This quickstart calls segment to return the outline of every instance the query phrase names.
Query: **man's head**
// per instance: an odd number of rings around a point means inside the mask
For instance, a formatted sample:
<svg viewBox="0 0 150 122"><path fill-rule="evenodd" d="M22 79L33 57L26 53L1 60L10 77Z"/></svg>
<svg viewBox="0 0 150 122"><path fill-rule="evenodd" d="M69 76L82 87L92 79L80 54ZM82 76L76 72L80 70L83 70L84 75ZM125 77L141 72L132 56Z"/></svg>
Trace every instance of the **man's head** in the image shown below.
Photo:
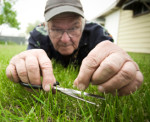
<svg viewBox="0 0 150 122"><path fill-rule="evenodd" d="M56 50L63 55L71 55L78 47L80 39L81 38L84 25L84 17L83 13L82 6L79 0L48 0L45 9L45 19L48 23L48 28L49 36L55 49Z"/></svg>
<svg viewBox="0 0 150 122"><path fill-rule="evenodd" d="M57 15L66 12L64 13L68 12L75 13L83 17L84 17L84 11L83 13L82 3L81 5L80 0L48 0L46 4L45 9L44 16L45 14L45 20L48 21L53 17Z"/></svg>

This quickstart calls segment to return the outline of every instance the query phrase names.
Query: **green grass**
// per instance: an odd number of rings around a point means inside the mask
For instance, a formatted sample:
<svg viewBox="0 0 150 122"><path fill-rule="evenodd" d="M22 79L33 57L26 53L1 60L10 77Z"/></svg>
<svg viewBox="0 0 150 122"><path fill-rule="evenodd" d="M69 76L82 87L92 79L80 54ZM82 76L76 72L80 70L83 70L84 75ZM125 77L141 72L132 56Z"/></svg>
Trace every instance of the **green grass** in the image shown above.
<svg viewBox="0 0 150 122"><path fill-rule="evenodd" d="M85 91L101 95L106 97L106 101L99 100L94 98L90 100L99 104L99 107L89 104L67 96L59 92L54 95L50 92L44 92L43 90L39 90L30 91L23 87L18 84L12 82L8 80L5 74L5 70L8 64L10 59L16 54L26 49L26 47L24 46L10 45L6 46L4 45L0 45L0 121L34 121L47 122L45 121L54 122L79 121L84 122L82 121L99 122L99 121L106 122L149 122L150 120L150 61L150 54L141 54L129 53L133 59L137 62L140 68L144 75L144 82L140 89L133 94L128 96L121 97L113 96L109 94L102 94L98 92L96 87L91 86ZM60 83L61 86L64 87L73 88L73 82L76 77L78 73L79 68L74 68L72 64L65 68L60 64L53 61L54 74L56 78Z"/></svg>

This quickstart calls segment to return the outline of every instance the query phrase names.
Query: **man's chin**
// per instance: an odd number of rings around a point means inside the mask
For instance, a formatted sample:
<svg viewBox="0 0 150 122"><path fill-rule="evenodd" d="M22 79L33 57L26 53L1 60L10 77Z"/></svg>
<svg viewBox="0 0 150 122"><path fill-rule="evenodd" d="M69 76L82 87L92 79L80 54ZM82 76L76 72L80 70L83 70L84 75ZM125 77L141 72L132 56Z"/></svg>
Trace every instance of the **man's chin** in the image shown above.
<svg viewBox="0 0 150 122"><path fill-rule="evenodd" d="M59 52L61 55L68 56L72 54L74 52Z"/></svg>
<svg viewBox="0 0 150 122"><path fill-rule="evenodd" d="M66 50L60 50L59 52L61 55L68 56L72 54L74 50L68 50L70 51Z"/></svg>
<svg viewBox="0 0 150 122"><path fill-rule="evenodd" d="M71 46L66 46L68 47L63 47L58 49L58 51L61 55L68 56L72 54L74 51L76 49Z"/></svg>

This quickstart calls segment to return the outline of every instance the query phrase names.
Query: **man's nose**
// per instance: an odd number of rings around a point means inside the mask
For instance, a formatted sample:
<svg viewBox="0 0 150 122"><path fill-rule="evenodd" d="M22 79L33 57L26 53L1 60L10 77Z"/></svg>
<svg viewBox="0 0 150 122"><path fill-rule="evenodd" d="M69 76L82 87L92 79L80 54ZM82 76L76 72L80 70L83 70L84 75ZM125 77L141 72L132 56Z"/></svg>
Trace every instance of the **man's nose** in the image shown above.
<svg viewBox="0 0 150 122"><path fill-rule="evenodd" d="M70 41L70 38L67 32L65 32L62 34L61 41L65 43L66 43Z"/></svg>

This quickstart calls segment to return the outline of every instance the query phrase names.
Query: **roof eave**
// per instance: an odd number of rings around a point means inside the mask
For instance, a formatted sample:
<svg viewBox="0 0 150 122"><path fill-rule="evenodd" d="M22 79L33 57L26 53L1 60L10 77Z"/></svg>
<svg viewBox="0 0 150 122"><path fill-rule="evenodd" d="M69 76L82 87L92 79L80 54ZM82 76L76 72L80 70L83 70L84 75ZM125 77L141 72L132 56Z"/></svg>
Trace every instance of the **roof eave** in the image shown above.
<svg viewBox="0 0 150 122"><path fill-rule="evenodd" d="M120 9L120 8L124 3L124 2L128 0L116 0L116 2L114 2L111 6L110 8L109 6L109 8L105 10L93 19L93 20L100 17L101 18L102 18L110 14L119 9Z"/></svg>

